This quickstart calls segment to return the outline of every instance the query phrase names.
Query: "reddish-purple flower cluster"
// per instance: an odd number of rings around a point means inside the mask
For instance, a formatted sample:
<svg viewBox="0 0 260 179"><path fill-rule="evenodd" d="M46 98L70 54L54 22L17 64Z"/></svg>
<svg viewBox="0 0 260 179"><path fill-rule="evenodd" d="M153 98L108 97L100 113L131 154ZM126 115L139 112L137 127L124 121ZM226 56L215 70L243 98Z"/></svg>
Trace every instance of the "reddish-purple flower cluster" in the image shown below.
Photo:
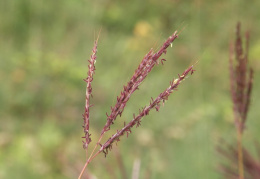
<svg viewBox="0 0 260 179"><path fill-rule="evenodd" d="M240 33L240 23L238 23L237 26L236 39L235 46L234 48L232 43L230 46L230 56L229 60L230 64L230 76L231 94L233 102L233 105L235 120L236 127L242 132L243 132L249 106L251 93L253 82L253 72L252 68L248 69L248 49L249 33L247 32L245 36L246 42L245 48L245 52L244 52L242 47L243 45ZM234 68L234 61L233 63L234 49L235 51L236 66Z"/></svg>
<svg viewBox="0 0 260 179"><path fill-rule="evenodd" d="M110 130L110 126L114 123L118 115L121 116L125 107L133 92L137 90L146 77L156 64L162 64L166 59L159 59L162 54L166 54L167 49L178 36L177 31L175 31L172 36L168 38L157 52L154 52L152 48L147 54L146 54L128 83L123 88L120 94L117 98L117 101L114 107L111 107L111 111L110 114L106 114L107 116L107 121L104 127L101 132L100 136L92 152L88 158L79 176L80 179L87 166L96 156L102 152L104 152L106 157L109 148L111 149L113 143L119 141L121 136L131 134L131 128L135 126L137 127L140 126L141 120L143 117L149 114L150 110L155 109L159 112L160 104L165 102L169 96L178 86L186 77L189 73L191 74L196 70L193 70L193 65L186 70L174 80L170 82L170 86L163 92L154 100L153 98L148 106L143 108L139 110L139 114L137 116L133 115L133 119L120 130L119 130L103 144L100 143L105 133ZM86 95L86 100L85 111L83 115L84 121L84 125L83 125L85 136L84 135L85 141L83 141L83 147L87 150L88 146L91 141L89 130L89 110L90 106L89 102L92 91L91 84L95 68L94 64L95 64L97 49L97 40L94 45L93 52L89 61L89 69L88 76L85 80L87 84ZM96 151L98 145L101 145L100 150Z"/></svg>
<svg viewBox="0 0 260 179"><path fill-rule="evenodd" d="M90 58L90 60L88 60L89 64L88 67L89 69L87 78L83 80L87 83L86 90L86 96L85 111L83 115L84 125L83 124L84 131L85 136L81 138L85 138L85 141L83 141L83 147L86 148L91 141L89 130L89 109L91 106L89 102L90 102L90 96L92 96L92 88L91 83L93 80L93 76L95 72L96 55L97 53L97 45L98 39L97 39L94 44L94 46L92 50L92 54Z"/></svg>
<svg viewBox="0 0 260 179"><path fill-rule="evenodd" d="M100 142L103 136L109 129L116 119L118 115L121 116L125 107L133 92L137 90L140 85L144 80L152 69L157 63L157 65L167 60L163 59L159 59L162 54L166 54L168 48L171 44L178 36L176 31L168 38L157 52L154 52L152 48L147 54L146 54L128 83L123 88L120 94L117 98L117 101L114 107L111 107L111 111L110 114L106 114L107 116L107 121L103 129L102 129L100 137L97 143L101 146L101 147L97 153L103 152L107 154L109 148L111 148L113 143L120 140L118 139L124 134L128 135L131 131L131 128L135 126L139 126L143 117L149 114L150 110L155 108L158 112L161 102L165 102L168 98L168 97L178 86L185 78L189 73L194 73L193 66L192 66L185 70L182 75L179 75L179 77L171 82L169 87L163 92L154 100L152 99L150 103L147 107L143 107L142 110L139 110L139 114L137 116L133 115L133 119L120 130L119 130L110 138L102 145ZM84 130L85 136L82 138L85 138L84 144L84 148L87 148L89 143L91 142L89 131L89 106L90 108L89 100L92 91L91 84L95 68L94 64L95 64L97 49L97 41L95 41L93 52L89 61L89 68L88 77L84 80L87 82L86 99L85 113L83 114L84 120Z"/></svg>

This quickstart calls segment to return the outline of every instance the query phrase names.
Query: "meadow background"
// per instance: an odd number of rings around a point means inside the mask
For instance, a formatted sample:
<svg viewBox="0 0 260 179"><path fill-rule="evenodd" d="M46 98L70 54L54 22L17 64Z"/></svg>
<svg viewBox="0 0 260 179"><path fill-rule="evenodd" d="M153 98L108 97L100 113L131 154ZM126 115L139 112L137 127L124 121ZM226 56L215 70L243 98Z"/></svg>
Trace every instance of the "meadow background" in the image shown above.
<svg viewBox="0 0 260 179"><path fill-rule="evenodd" d="M94 144L106 121L105 113L110 111L110 106L114 105L123 85L128 81L141 60L151 47L157 48L176 30L182 31L178 39L174 41L165 58L167 62L162 66L157 66L133 95L124 111L123 116L117 120L111 131L121 128L124 121L130 121L133 113L137 113L138 109L149 103L150 97L155 97L167 87L170 80L199 59L194 75L188 78L170 98L160 112L152 111L143 121L141 127L135 129L128 139L123 137L117 148L123 161L127 174L130 178L134 160L141 160L140 178L190 179L189 178L215 179L224 177L218 172L218 166L225 161L215 150L216 146L221 144L221 138L234 143L235 133L229 87L228 58L230 41L235 39L235 26L239 20L242 25L242 32L248 29L251 33L249 59L255 73L251 107L249 113L244 139L245 146L256 155L254 143L259 140L259 133L260 79L260 34L260 1L245 1L239 0L223 1L213 0L209 1L197 0L193 1L165 0L134 0L130 1L116 0L57 0L53 1L13 0L2 0L0 4L0 132L0 178L63 178L77 178L85 162L85 153L82 147L83 121L81 116L84 111L86 83L82 79L87 77L87 67L94 41L101 29L98 47L96 70L93 83L93 92L90 127ZM89 171L99 179L121 178L118 162L118 153L112 152L105 158L100 154L89 166Z"/></svg>

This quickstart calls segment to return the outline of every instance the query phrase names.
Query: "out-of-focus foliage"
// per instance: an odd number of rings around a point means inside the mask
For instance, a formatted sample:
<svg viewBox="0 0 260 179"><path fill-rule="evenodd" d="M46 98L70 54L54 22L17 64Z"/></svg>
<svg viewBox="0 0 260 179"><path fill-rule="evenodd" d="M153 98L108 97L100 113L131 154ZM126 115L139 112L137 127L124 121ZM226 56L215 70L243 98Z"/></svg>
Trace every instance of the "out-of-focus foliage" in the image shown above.
<svg viewBox="0 0 260 179"><path fill-rule="evenodd" d="M128 139L122 139L118 146L130 177L134 157L141 160L140 179L149 176L153 178L219 178L216 168L219 158L214 148L220 137L230 139L234 133L231 101L229 94L228 65L228 46L234 35L234 31L237 21L241 21L243 30L249 29L251 34L249 59L255 70L255 81L245 137L249 143L259 135L259 96L260 44L259 31L260 1L197 1L147 0L119 1L99 0L95 1L85 0L72 1L68 0L42 1L24 0L6 0L0 2L0 116L0 178L76 178L85 162L85 153L80 142L83 135L81 114L84 110L85 96L85 84L83 80L87 74L87 62L95 39L100 31L96 69L93 84L93 97L91 102L95 104L91 111L91 126L92 140L96 140L106 120L105 114L116 101L116 97L132 74L140 61L151 47L156 48L170 35L176 30L181 31L180 36L168 51L166 65L156 67L129 102L122 118L118 119L112 130L122 127L123 121L130 121L133 112L137 113L139 108L147 104L151 96L155 97L168 86L170 80L187 67L199 59L195 74L184 82L178 90L158 113L154 112L144 119L140 128L134 130ZM99 178L113 178L111 172L121 176L113 152L105 159L100 154L89 167L89 171Z"/></svg>

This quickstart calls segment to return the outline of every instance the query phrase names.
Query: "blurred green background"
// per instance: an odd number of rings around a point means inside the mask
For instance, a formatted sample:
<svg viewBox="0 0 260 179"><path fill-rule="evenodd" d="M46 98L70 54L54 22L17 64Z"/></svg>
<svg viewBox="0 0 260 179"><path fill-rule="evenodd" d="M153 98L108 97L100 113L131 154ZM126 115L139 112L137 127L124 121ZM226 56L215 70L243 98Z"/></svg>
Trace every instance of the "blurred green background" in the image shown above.
<svg viewBox="0 0 260 179"><path fill-rule="evenodd" d="M168 50L165 65L155 67L137 92L133 94L121 118L118 118L107 137L122 127L124 121L130 121L133 113L137 113L138 109L149 103L150 97L155 97L167 87L171 79L190 65L199 60L195 74L188 78L170 98L160 112L153 111L144 119L140 128L134 129L132 134L127 138L123 137L116 150L122 155L111 151L107 157L100 155L90 164L88 170L94 176L105 179L121 177L117 159L121 158L130 179L134 161L141 160L140 178L154 179L161 178L172 179L205 178L216 179L222 177L217 168L223 159L215 150L221 138L230 141L234 140L235 134L233 123L232 106L229 94L228 54L229 44L233 38L237 21L242 22L242 31L249 30L251 34L249 60L255 71L255 78L251 105L244 140L245 145L254 152L253 144L259 134L259 100L260 40L259 35L260 1L244 1L240 0L222 1L215 0L207 1L200 0L192 1L166 0L134 0L130 1L116 0L57 0L53 1L13 0L2 0L0 4L0 118L0 178L77 178L85 161L85 153L82 147L83 121L81 116L84 111L86 83L81 79L87 77L87 67L93 44L100 30L96 68L93 84L93 92L90 127L93 141L90 150L97 139L106 121L105 113L110 111L110 106L114 105L123 85L128 81L141 60L151 47L157 48L176 30L182 31L179 37Z"/></svg>

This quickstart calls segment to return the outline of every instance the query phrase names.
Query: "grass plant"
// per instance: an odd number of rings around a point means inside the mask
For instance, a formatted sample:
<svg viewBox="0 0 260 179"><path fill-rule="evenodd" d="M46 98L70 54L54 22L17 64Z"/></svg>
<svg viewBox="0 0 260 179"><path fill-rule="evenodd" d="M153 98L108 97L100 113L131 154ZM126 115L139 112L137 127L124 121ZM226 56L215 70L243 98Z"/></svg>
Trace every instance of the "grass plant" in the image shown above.
<svg viewBox="0 0 260 179"><path fill-rule="evenodd" d="M233 169L229 167L221 167L221 169L225 174L229 178L237 178L241 179L248 178L248 176L251 176L259 178L259 165L249 153L243 146L243 133L246 128L245 125L247 120L247 116L249 108L253 83L253 77L254 71L249 65L248 59L249 47L249 34L248 30L245 34L245 43L243 43L241 35L241 27L240 23L237 23L236 30L236 36L235 43L230 43L229 69L230 75L230 88L232 101L233 105L234 123L236 128L237 138L237 148L230 145L226 145L228 149L218 148L218 151L224 156L230 160L237 163L237 172ZM245 169L247 173L247 177L245 177ZM253 168L256 171L251 172Z"/></svg>
<svg viewBox="0 0 260 179"><path fill-rule="evenodd" d="M170 82L170 86L167 88L154 99L152 97L149 104L139 109L139 114L133 114L133 119L128 123L125 122L123 128L116 131L105 143L101 144L101 141L106 132L110 130L110 127L115 121L118 116L121 116L127 103L131 96L139 87L143 82L147 76L155 66L160 64L164 64L165 59L160 57L167 52L167 48L172 45L173 41L177 38L179 34L175 31L172 36L170 36L156 52L152 49L146 54L137 68L134 73L130 80L123 88L119 96L117 96L117 101L115 105L111 109L110 114L106 113L107 120L100 134L100 136L93 150L90 155L86 151L87 160L78 178L80 179L88 165L96 156L102 152L106 155L108 154L109 150L111 150L114 143L119 142L122 136L126 135L127 137L132 131L131 129L134 127L138 127L141 125L141 121L143 117L147 116L152 109L159 111L160 108L165 102L173 91L177 89L181 82L185 80L189 74L193 74L194 70L193 65L188 68L180 75L178 75L178 78L174 79ZM89 129L90 124L89 120L90 99L92 92L92 88L91 84L95 70L95 66L97 50L98 37L94 44L88 67L89 69L87 78L83 80L87 83L86 92L86 100L85 111L83 115L84 122L83 126L84 130L84 135L83 148L87 151L91 140Z"/></svg>

